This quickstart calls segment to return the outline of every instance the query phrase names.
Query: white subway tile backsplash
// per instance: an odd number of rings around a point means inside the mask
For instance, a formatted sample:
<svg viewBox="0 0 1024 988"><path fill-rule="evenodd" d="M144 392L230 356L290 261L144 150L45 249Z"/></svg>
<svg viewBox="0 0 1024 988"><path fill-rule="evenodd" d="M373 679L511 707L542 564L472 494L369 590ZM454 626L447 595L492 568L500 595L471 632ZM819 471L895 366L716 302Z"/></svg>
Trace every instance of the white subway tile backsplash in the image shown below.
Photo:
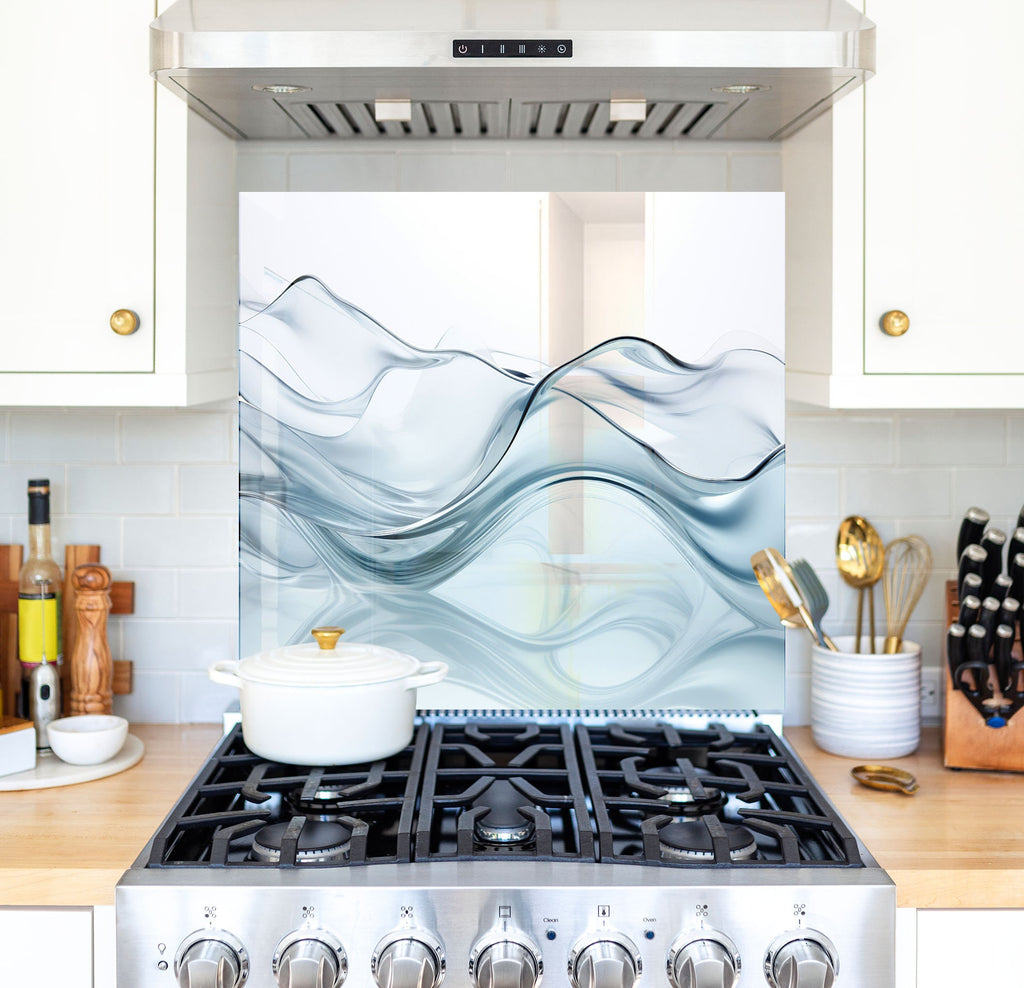
<svg viewBox="0 0 1024 988"><path fill-rule="evenodd" d="M5 412L0 412L0 463L4 462L9 458L8 453L9 446L8 439L10 415Z"/></svg>
<svg viewBox="0 0 1024 988"><path fill-rule="evenodd" d="M172 568L156 569L152 568L144 569L119 569L112 574L115 579L135 582L135 590L133 618L174 618L180 614L178 587L178 571Z"/></svg>
<svg viewBox="0 0 1024 988"><path fill-rule="evenodd" d="M1015 465L982 470L978 469L955 468L952 472L953 510L959 518L968 506L977 505L986 509L992 515L992 524L1005 530L1013 524L1024 501L1024 467L1018 460Z"/></svg>
<svg viewBox="0 0 1024 988"><path fill-rule="evenodd" d="M902 415L898 420L899 460L902 466L925 465L1000 465L1004 464L1006 424L1003 415L958 414Z"/></svg>
<svg viewBox="0 0 1024 988"><path fill-rule="evenodd" d="M729 155L729 172L728 187L730 191L782 191L782 163L780 154L747 154L737 153Z"/></svg>
<svg viewBox="0 0 1024 988"><path fill-rule="evenodd" d="M194 570L184 569L177 571L180 605L179 613L184 619L217 618L237 621L239 596L237 567L219 570Z"/></svg>
<svg viewBox="0 0 1024 988"><path fill-rule="evenodd" d="M237 557L237 524L233 518L172 518L150 517L146 518L125 518L124 523L124 546L123 561L126 566L146 567L157 565L177 567L202 566L227 567L234 565Z"/></svg>
<svg viewBox="0 0 1024 988"><path fill-rule="evenodd" d="M728 187L728 157L723 154L705 154L695 155L666 153L622 154L620 164L620 189L627 191L725 191Z"/></svg>
<svg viewBox="0 0 1024 988"><path fill-rule="evenodd" d="M63 565L64 546L73 544L80 545L99 545L101 552L101 562L113 570L121 565L122 553L122 522L120 516L108 515L63 515L53 518L52 531L52 541L55 557ZM21 535L27 537L27 523L19 519L22 523Z"/></svg>
<svg viewBox="0 0 1024 988"><path fill-rule="evenodd" d="M845 487L843 500L844 514L857 514L865 516L873 522L878 518L950 516L950 478L948 469L873 469L845 468L844 473Z"/></svg>
<svg viewBox="0 0 1024 988"><path fill-rule="evenodd" d="M49 478L51 493L51 513L56 514L64 513L66 509L66 466L59 462L30 460L23 462L0 464L0 514L27 518L27 483L29 479Z"/></svg>
<svg viewBox="0 0 1024 988"><path fill-rule="evenodd" d="M833 469L805 468L786 467L786 493L787 515L795 516L839 518L839 472Z"/></svg>
<svg viewBox="0 0 1024 988"><path fill-rule="evenodd" d="M1011 464L1017 464L1024 463L1024 415L1013 415L1008 418L1007 429L1007 456L1006 463ZM1024 396L1021 403L1024 404Z"/></svg>
<svg viewBox="0 0 1024 988"><path fill-rule="evenodd" d="M230 621L204 621L156 620L127 617L123 620L124 658L132 661L137 670L206 670L212 663L236 657L237 649L237 624Z"/></svg>
<svg viewBox="0 0 1024 988"><path fill-rule="evenodd" d="M618 172L618 156L612 153L591 152L583 153L569 151L561 153L525 153L512 155L509 160L509 188L519 191L612 191L617 188Z"/></svg>
<svg viewBox="0 0 1024 988"><path fill-rule="evenodd" d="M121 416L121 458L126 463L154 463L227 462L229 454L229 432L228 421L222 412L206 412L180 411L180 412L125 414Z"/></svg>
<svg viewBox="0 0 1024 988"><path fill-rule="evenodd" d="M180 722L185 723L199 723L220 722L224 711L232 701L238 701L238 693L236 689L211 682L205 673L183 672L181 676L180 691Z"/></svg>
<svg viewBox="0 0 1024 988"><path fill-rule="evenodd" d="M237 512L238 494L238 468L233 464L212 465L184 465L179 468L180 480L180 510L182 514L209 514L232 515Z"/></svg>
<svg viewBox="0 0 1024 988"><path fill-rule="evenodd" d="M466 153L461 155L418 153L407 153L398 156L398 188L403 191L417 190L430 191L487 191L504 189L507 185L508 156L503 154Z"/></svg>
<svg viewBox="0 0 1024 988"><path fill-rule="evenodd" d="M10 418L11 430L10 461L30 461L42 459L70 462L111 463L116 461L116 420L114 412L92 412L79 410L74 412L13 413Z"/></svg>
<svg viewBox="0 0 1024 988"><path fill-rule="evenodd" d="M371 153L361 154L337 153L308 153L291 155L289 159L289 189L293 191L388 191L397 189L397 159L395 153Z"/></svg>
<svg viewBox="0 0 1024 988"><path fill-rule="evenodd" d="M132 723L180 723L180 692L182 675L176 671L158 671L138 669L133 674L133 688L131 694L113 697L113 713L127 719Z"/></svg>
<svg viewBox="0 0 1024 988"><path fill-rule="evenodd" d="M786 527L786 555L790 558L803 558L818 570L834 567L835 563L834 551L836 535L839 520L838 516L825 520L791 520ZM791 504L787 506L787 516L793 518L794 513ZM793 480L794 486L800 482L797 478Z"/></svg>
<svg viewBox="0 0 1024 988"><path fill-rule="evenodd" d="M843 416L832 414L826 416L810 415L788 416L786 426L787 465L791 466L832 464L883 465L893 463L892 421L888 416Z"/></svg>
<svg viewBox="0 0 1024 988"><path fill-rule="evenodd" d="M176 509L176 492L177 468L173 466L104 465L100 466L72 465L68 472L68 498L76 513L103 515L170 514Z"/></svg>

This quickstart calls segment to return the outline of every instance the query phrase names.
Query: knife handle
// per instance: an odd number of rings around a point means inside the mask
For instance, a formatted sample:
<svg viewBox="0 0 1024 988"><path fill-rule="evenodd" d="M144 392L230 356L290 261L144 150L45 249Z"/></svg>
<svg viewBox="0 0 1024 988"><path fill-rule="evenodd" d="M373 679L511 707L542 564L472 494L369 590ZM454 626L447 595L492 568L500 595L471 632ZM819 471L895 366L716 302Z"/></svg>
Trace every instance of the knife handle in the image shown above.
<svg viewBox="0 0 1024 988"><path fill-rule="evenodd" d="M980 544L987 553L987 557L984 563L982 574L985 586L991 587L996 576L1002 572L1003 566L1003 551L1007 541L1007 534L1000 529L990 528L984 534Z"/></svg>
<svg viewBox="0 0 1024 988"><path fill-rule="evenodd" d="M1009 564L1008 571L1012 584L1010 595L1019 600L1024 600L1024 552L1015 555Z"/></svg>
<svg viewBox="0 0 1024 988"><path fill-rule="evenodd" d="M996 626L999 622L999 616L1001 608L1001 602L993 597L989 596L982 601L981 608L977 620L977 626L983 627L985 634L985 642L986 654L990 650Z"/></svg>
<svg viewBox="0 0 1024 988"><path fill-rule="evenodd" d="M947 631L947 660L954 689L958 689L959 685L956 678L957 669L965 662L965 643L966 629L961 623L953 623Z"/></svg>
<svg viewBox="0 0 1024 988"><path fill-rule="evenodd" d="M957 544L957 559L959 560L967 545L979 542L986 526L990 519L989 513L980 507L969 507L965 513L959 530ZM1022 517L1024 517L1024 508L1022 508ZM1023 520L1020 525L1024 525Z"/></svg>
<svg viewBox="0 0 1024 988"><path fill-rule="evenodd" d="M983 699L991 697L992 691L989 684L988 671L988 653L989 645L987 632L981 624L977 624L968 629L967 637L967 648L966 652L968 661L960 666L957 671L957 680L964 692L971 696ZM963 683L962 671L968 667L974 677L974 689L969 691Z"/></svg>
<svg viewBox="0 0 1024 988"><path fill-rule="evenodd" d="M1000 572L994 579L989 589L989 596L1002 600L1010 595L1010 591L1012 587L1012 581L1010 577Z"/></svg>
<svg viewBox="0 0 1024 988"><path fill-rule="evenodd" d="M1014 531L1007 548L1006 559L1008 572L1012 561L1016 555L1024 553L1024 527L1018 526L1016 530Z"/></svg>
<svg viewBox="0 0 1024 988"><path fill-rule="evenodd" d="M1009 695L1011 688L1010 670L1012 663L1011 652L1015 637L1015 630L1011 625L1001 624L996 627L994 662L997 681L1000 689L1005 695Z"/></svg>
<svg viewBox="0 0 1024 988"><path fill-rule="evenodd" d="M1010 597L1006 597L1002 602L997 622L997 630L999 625L1008 625L1012 630L1015 626L1019 617L1020 611L1020 603L1016 598Z"/></svg>
<svg viewBox="0 0 1024 988"><path fill-rule="evenodd" d="M977 622L981 606L981 601L976 595L968 595L960 599L961 603L957 622L967 628L969 628Z"/></svg>
<svg viewBox="0 0 1024 988"><path fill-rule="evenodd" d="M966 575L970 573L976 574L982 578L982 589L987 585L984 579L984 573L989 553L980 545L972 543L965 548L959 559L957 583L959 592L963 586ZM960 599L963 599L964 594L960 592Z"/></svg>

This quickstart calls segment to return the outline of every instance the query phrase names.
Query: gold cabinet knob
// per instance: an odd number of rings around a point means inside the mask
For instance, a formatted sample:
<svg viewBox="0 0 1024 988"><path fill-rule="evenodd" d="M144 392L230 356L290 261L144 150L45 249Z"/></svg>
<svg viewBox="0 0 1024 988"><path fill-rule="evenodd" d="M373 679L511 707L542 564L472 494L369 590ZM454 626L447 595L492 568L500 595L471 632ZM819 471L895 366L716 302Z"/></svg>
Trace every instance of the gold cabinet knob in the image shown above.
<svg viewBox="0 0 1024 988"><path fill-rule="evenodd" d="M140 322L138 316L134 311L127 309L118 309L111 315L109 323L111 328L116 334L124 336L133 334L139 327Z"/></svg>
<svg viewBox="0 0 1024 988"><path fill-rule="evenodd" d="M909 316L905 312L898 310L892 310L885 313L882 317L880 323L882 330L888 335L895 337L901 336L908 331L910 324Z"/></svg>
<svg viewBox="0 0 1024 988"><path fill-rule="evenodd" d="M311 634L316 640L321 650L333 650L340 636L344 633L344 629L339 627L320 627L312 629Z"/></svg>

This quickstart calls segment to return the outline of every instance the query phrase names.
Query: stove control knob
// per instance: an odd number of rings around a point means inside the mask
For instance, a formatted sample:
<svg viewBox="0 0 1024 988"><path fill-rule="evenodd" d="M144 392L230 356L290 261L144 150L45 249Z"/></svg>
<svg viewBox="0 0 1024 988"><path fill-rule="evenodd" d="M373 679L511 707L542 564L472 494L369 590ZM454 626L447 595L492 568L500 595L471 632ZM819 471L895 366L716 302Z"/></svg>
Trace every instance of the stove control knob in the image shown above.
<svg viewBox="0 0 1024 988"><path fill-rule="evenodd" d="M626 936L602 931L600 935L585 938L577 942L570 953L568 967L570 979L574 988L633 988L641 973L642 967L640 955L635 945Z"/></svg>
<svg viewBox="0 0 1024 988"><path fill-rule="evenodd" d="M248 955L244 947L236 937L222 930L208 929L194 932L182 942L177 951L174 969L180 988L239 988L246 981L249 971Z"/></svg>
<svg viewBox="0 0 1024 988"><path fill-rule="evenodd" d="M479 940L471 952L469 970L477 988L535 988L543 973L543 962L538 948L526 936L502 933Z"/></svg>
<svg viewBox="0 0 1024 988"><path fill-rule="evenodd" d="M379 988L436 988L444 976L445 962L443 947L437 938L423 930L397 932L386 937L377 945L371 960L371 971Z"/></svg>
<svg viewBox="0 0 1024 988"><path fill-rule="evenodd" d="M765 974L773 988L832 988L838 974L838 957L834 946L830 940L818 931L807 929L784 933L773 941L765 955Z"/></svg>
<svg viewBox="0 0 1024 988"><path fill-rule="evenodd" d="M273 957L272 970L280 988L339 988L347 976L347 956L341 944L331 934L321 930L308 930L294 933L284 938L278 946Z"/></svg>
<svg viewBox="0 0 1024 988"><path fill-rule="evenodd" d="M668 955L668 976L674 988L733 988L738 979L741 967L738 953L734 944L729 938L717 932L701 931L699 935L681 934L673 944Z"/></svg>

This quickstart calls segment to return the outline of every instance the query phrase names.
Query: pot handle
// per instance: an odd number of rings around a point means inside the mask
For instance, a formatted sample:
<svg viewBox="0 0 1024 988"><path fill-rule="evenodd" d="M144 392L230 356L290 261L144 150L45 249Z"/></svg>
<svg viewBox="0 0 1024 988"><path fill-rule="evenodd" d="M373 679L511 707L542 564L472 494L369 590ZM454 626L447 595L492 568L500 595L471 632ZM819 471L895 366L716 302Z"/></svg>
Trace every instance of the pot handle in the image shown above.
<svg viewBox="0 0 1024 988"><path fill-rule="evenodd" d="M449 667L447 663L440 661L422 663L419 671L406 679L405 684L405 689L413 689L423 686L431 685L439 682L448 675Z"/></svg>
<svg viewBox="0 0 1024 988"><path fill-rule="evenodd" d="M225 685L241 688L242 681L236 673L239 664L237 660L223 660L209 666L208 671L208 676L213 681Z"/></svg>

